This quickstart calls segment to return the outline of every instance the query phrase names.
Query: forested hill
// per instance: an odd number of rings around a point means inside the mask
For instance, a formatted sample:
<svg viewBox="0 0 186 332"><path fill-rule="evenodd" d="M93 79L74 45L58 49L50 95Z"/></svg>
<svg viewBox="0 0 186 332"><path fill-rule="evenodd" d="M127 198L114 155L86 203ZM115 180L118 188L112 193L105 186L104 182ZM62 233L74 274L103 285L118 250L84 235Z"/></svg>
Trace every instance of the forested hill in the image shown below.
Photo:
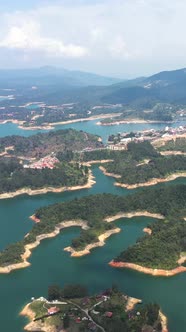
<svg viewBox="0 0 186 332"><path fill-rule="evenodd" d="M128 144L128 151L121 153L115 153L114 162L106 163L104 166L108 173L113 173L121 177L116 181L127 185L133 185L147 182L153 179L163 179L170 175L178 172L182 173L186 171L186 156L182 155L177 155L163 156L158 153L148 141L140 143L136 143L132 142ZM146 159L146 162L143 161Z"/></svg>
<svg viewBox="0 0 186 332"><path fill-rule="evenodd" d="M184 104L186 103L185 89L186 87L186 68L183 69L159 73L147 78L137 81L137 84L127 86L126 82L117 84L117 89L113 87L113 91L110 91L102 97L102 101L110 103L116 103L130 104L142 106L143 105L144 107L159 102L163 103Z"/></svg>
<svg viewBox="0 0 186 332"><path fill-rule="evenodd" d="M38 209L35 214L41 221L33 227L28 236L20 242L11 245L0 254L0 265L3 266L22 261L21 255L24 251L24 246L35 241L37 236L41 234L46 234L54 231L56 225L62 222L61 221L82 219L88 222L89 229L81 232L80 236L72 241L73 249L80 250L84 249L87 244L97 242L99 235L115 227L113 223L109 223L103 221L105 217L115 215L120 212L126 212L146 210L152 213L159 213L165 216L168 221L172 220L174 225L186 215L186 185L178 185L176 186L172 186L157 188L149 188L128 196L117 196L110 194L101 194L82 198L67 202L60 203ZM161 238L158 244L161 251L161 241L164 241L164 248L167 242ZM186 222L184 222L184 230L185 228ZM177 233L177 237L182 236ZM166 226L169 227L169 222Z"/></svg>
<svg viewBox="0 0 186 332"><path fill-rule="evenodd" d="M68 150L73 151L80 151L88 147L93 148L102 147L102 144L99 140L98 136L81 131L77 131L73 129L67 129L63 130L51 131L48 133L41 133L31 136L27 137L19 136L8 136L0 139L0 152L2 152L8 147L12 147L8 152L15 156L34 157L42 157L52 152L60 152Z"/></svg>
<svg viewBox="0 0 186 332"><path fill-rule="evenodd" d="M76 186L81 186L86 184L88 177L88 167L81 166L77 163L73 163L63 162L57 163L53 169L46 168L40 169L24 168L22 164L15 158L0 158L0 194L16 192L18 190L22 190L29 191L28 189L34 190L46 188L50 187L55 188L67 187Z"/></svg>
<svg viewBox="0 0 186 332"><path fill-rule="evenodd" d="M81 218L85 220L89 220L91 224L108 216L120 212L126 212L144 210L154 213L159 213L167 217L183 217L186 213L186 185L171 185L169 186L156 188L156 187L147 188L128 196L120 196L109 194L99 194L78 199L69 202L61 203L41 208L36 211L36 216L43 221L43 226L46 226L47 220L51 221L52 220L58 223L60 220L74 218Z"/></svg>

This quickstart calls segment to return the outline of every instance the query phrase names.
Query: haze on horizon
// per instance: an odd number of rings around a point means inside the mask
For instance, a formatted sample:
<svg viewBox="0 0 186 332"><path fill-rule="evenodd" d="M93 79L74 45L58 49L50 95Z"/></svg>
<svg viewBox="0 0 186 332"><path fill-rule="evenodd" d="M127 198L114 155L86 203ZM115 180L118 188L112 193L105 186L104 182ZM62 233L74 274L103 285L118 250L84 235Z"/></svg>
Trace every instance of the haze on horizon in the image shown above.
<svg viewBox="0 0 186 332"><path fill-rule="evenodd" d="M185 18L186 6L185 0L68 0L9 0L5 1L0 0L0 68L27 68L52 65L72 69L87 71L109 76L127 78L148 75L164 70L172 70L178 68L186 67L186 42L184 34L186 30L186 22Z"/></svg>

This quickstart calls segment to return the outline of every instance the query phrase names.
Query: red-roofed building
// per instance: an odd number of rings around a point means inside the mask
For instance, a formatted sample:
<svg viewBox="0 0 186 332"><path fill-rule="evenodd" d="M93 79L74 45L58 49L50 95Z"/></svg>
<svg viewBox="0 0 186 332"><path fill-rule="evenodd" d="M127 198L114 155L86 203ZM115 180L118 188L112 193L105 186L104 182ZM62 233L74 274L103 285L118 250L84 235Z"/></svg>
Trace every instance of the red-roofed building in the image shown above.
<svg viewBox="0 0 186 332"><path fill-rule="evenodd" d="M55 306L56 307L52 307L48 309L48 314L51 315L52 315L59 312L61 310Z"/></svg>
<svg viewBox="0 0 186 332"><path fill-rule="evenodd" d="M113 312L106 312L105 315L106 317L111 318L113 316Z"/></svg>

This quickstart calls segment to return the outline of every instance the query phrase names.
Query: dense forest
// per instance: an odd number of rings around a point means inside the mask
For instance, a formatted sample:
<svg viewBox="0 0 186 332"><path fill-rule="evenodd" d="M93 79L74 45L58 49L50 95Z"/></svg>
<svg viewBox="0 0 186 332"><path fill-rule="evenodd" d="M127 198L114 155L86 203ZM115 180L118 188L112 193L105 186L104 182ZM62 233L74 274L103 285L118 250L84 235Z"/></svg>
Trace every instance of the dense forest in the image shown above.
<svg viewBox="0 0 186 332"><path fill-rule="evenodd" d="M157 268L172 269L177 267L177 261L180 257L180 253L186 251L186 220L177 220L175 223L175 220L166 221L159 221L149 226L152 230L152 236L147 235L139 239L136 244L130 247L125 251L120 254L114 261L120 261L129 262L152 268Z"/></svg>
<svg viewBox="0 0 186 332"><path fill-rule="evenodd" d="M70 163L64 162L58 163L54 169L50 169L46 168L42 169L33 169L25 168L21 165L17 159L13 158L0 158L0 194L5 193L13 192L22 188L29 189L39 189L51 186L57 188L64 186L71 186L82 185L87 182L88 175L88 171L87 167L81 166L76 163Z"/></svg>
<svg viewBox="0 0 186 332"><path fill-rule="evenodd" d="M117 196L110 194L105 194L90 196L63 203L56 204L38 209L34 215L42 221L34 226L28 236L23 240L6 248L0 255L0 265L3 266L21 261L20 252L24 252L24 245L34 242L37 236L41 234L45 234L53 231L56 225L63 221L75 219L82 219L88 222L89 229L81 232L80 236L72 241L72 245L74 249L79 250L83 249L88 243L96 242L99 235L109 229L114 228L114 224L103 221L107 216L116 214L120 212L125 212L147 210L153 213L159 213L165 216L167 220L172 222L167 223L167 231L174 232L174 238L178 243L182 243L183 233L178 232L175 224L185 216L186 212L186 189L185 185L167 186L169 187L149 188L138 192L128 196ZM163 255L168 255L170 261L172 259L172 265L176 265L175 254L170 257L169 252L174 252L175 245L174 241L168 243L167 239L160 236L157 239L156 247L159 251L159 258ZM158 266L167 267L164 260L160 260ZM148 253L148 247L146 252L144 248L144 266L146 263L145 257ZM170 251L170 246L174 248ZM167 251L165 249L167 245Z"/></svg>
<svg viewBox="0 0 186 332"><path fill-rule="evenodd" d="M104 146L99 140L99 136L80 131L72 129L66 129L64 130L51 131L47 133L40 133L29 137L19 136L13 135L0 138L0 152L3 152L5 148L9 147L13 147L13 150L8 150L9 154L16 156L24 156L25 158L34 157L40 158L52 152L60 152L68 150L73 151L80 151L86 148L96 148Z"/></svg>
<svg viewBox="0 0 186 332"><path fill-rule="evenodd" d="M149 142L138 143L138 144L132 142L128 144L128 150L124 153L116 154L113 162L105 164L104 166L107 172L116 174L121 175L121 178L116 181L126 184L134 184L143 183L148 181L154 178L164 178L169 175L178 172L184 172L186 169L186 157L182 155L161 156L153 147ZM143 163L144 159L149 159L148 163Z"/></svg>

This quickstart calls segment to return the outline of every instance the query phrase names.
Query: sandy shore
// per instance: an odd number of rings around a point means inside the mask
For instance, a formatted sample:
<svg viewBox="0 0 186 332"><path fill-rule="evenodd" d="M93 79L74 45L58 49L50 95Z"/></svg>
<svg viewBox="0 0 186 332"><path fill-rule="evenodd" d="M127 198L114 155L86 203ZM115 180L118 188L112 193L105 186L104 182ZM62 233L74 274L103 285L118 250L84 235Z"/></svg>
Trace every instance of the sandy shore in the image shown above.
<svg viewBox="0 0 186 332"><path fill-rule="evenodd" d="M165 156L174 155L184 155L185 157L186 153L186 152L176 151L172 151L174 150L170 151L163 151L159 152L162 153L160 154Z"/></svg>
<svg viewBox="0 0 186 332"><path fill-rule="evenodd" d="M146 226L143 230L143 232L148 234L151 235L152 233L152 229L147 227Z"/></svg>
<svg viewBox="0 0 186 332"><path fill-rule="evenodd" d="M23 262L15 264L12 264L5 267L0 267L0 273L5 274L10 273L11 271L23 268L30 266L30 264L27 260L31 255L33 249L40 245L40 242L45 239L54 237L58 235L62 229L72 227L80 227L85 230L87 230L89 228L86 221L80 220L73 220L69 221L66 221L62 222L56 226L54 231L50 233L46 234L42 234L36 237L36 241L32 243L25 246L25 251L23 255L21 257L23 261Z"/></svg>
<svg viewBox="0 0 186 332"><path fill-rule="evenodd" d="M45 194L51 192L55 193L59 193L67 191L74 191L78 190L91 188L96 182L95 183L94 177L91 170L89 170L88 180L86 184L85 185L68 187L69 186L64 186L57 188L51 187L47 187L40 189L33 190L28 188L24 188L16 191L14 192L0 194L0 199L6 199L15 197L21 195L26 194L32 196L32 195L36 195Z"/></svg>
<svg viewBox="0 0 186 332"><path fill-rule="evenodd" d="M40 126L31 126L33 127L28 126L28 127L21 125L20 125L17 127L23 130L51 130L56 128L53 126L48 125Z"/></svg>
<svg viewBox="0 0 186 332"><path fill-rule="evenodd" d="M131 297L128 297L126 307L126 311L130 311L134 309L136 305L137 304L142 303L142 300L140 299L135 298Z"/></svg>
<svg viewBox="0 0 186 332"><path fill-rule="evenodd" d="M126 306L126 310L127 312L133 310L135 308L136 304L138 304L142 303L142 300L140 299L135 298L131 297L128 297L127 303ZM168 332L168 321L167 317L163 314L161 310L159 312L159 317L161 322L162 328L162 332Z"/></svg>
<svg viewBox="0 0 186 332"><path fill-rule="evenodd" d="M120 232L122 230L119 228L114 228L116 229L109 230L103 234L101 234L98 238L99 241L98 242L87 245L84 250L78 251L74 250L72 247L68 247L64 248L64 250L71 253L71 257L80 257L89 254L92 249L97 247L101 247L105 245L105 240L111 236L112 235Z"/></svg>
<svg viewBox="0 0 186 332"><path fill-rule="evenodd" d="M106 122L99 122L97 123L98 125L107 126L123 124L129 124L133 123L136 124L153 123L151 124L156 123L171 123L173 122L160 121L146 120L134 118L135 119L127 119L123 120L108 122L110 123Z"/></svg>
<svg viewBox="0 0 186 332"><path fill-rule="evenodd" d="M143 232L148 234L151 235L152 234L152 230L150 228L146 227L143 229Z"/></svg>
<svg viewBox="0 0 186 332"><path fill-rule="evenodd" d="M29 307L31 303L28 303L23 309L20 313L21 316L26 316L30 319L28 320L33 320L35 318L35 314Z"/></svg>
<svg viewBox="0 0 186 332"><path fill-rule="evenodd" d="M34 317L35 319L35 314L30 308L30 303L26 305L20 313L21 316L24 316L28 318L30 322L24 327L24 330L34 332L38 331L49 332L55 332L58 330L54 327L56 326L47 325L46 323L42 323L42 321L41 320L34 322L33 321Z"/></svg>
<svg viewBox="0 0 186 332"><path fill-rule="evenodd" d="M110 222L112 222L121 218L130 218L143 216L148 217L159 219L164 219L164 216L160 214L152 213L151 213L147 211L138 211L134 212L130 212L122 213L124 212L117 213L117 214L113 216L107 216L109 217L105 218L105 221Z"/></svg>
<svg viewBox="0 0 186 332"><path fill-rule="evenodd" d="M92 160L87 162L83 162L81 163L82 165L90 167L91 165L96 164L102 164L111 162L115 161L112 159L108 159L106 160Z"/></svg>
<svg viewBox="0 0 186 332"><path fill-rule="evenodd" d="M39 223L40 221L41 220L34 215L32 215L31 214L30 219L36 223Z"/></svg>
<svg viewBox="0 0 186 332"><path fill-rule="evenodd" d="M159 315L162 327L162 332L168 332L168 320L166 316L161 312L161 309L159 312Z"/></svg>
<svg viewBox="0 0 186 332"><path fill-rule="evenodd" d="M185 255L181 255L180 259L178 260L178 264L181 265L186 262L186 255L184 254Z"/></svg>
<svg viewBox="0 0 186 332"><path fill-rule="evenodd" d="M34 322L33 320L35 317L35 313L29 308L30 304L29 302L23 309L20 314L22 316L24 316L28 318L30 322L24 327L24 330L34 332L38 331L49 332L55 332L58 330L54 327L56 326L47 325L46 323L42 323L42 321L41 320Z"/></svg>
<svg viewBox="0 0 186 332"><path fill-rule="evenodd" d="M43 123L43 125L39 126L31 126L25 127L24 125L25 121L11 120L13 119L2 121L1 124L4 124L8 122L11 122L19 125L19 128L25 130L49 130L54 129L55 126L61 125L72 124L72 123L88 121L100 119L105 119L107 118L120 116L123 113L110 113L106 114L102 114L89 117L85 118L76 119L72 120L61 121L52 123Z"/></svg>
<svg viewBox="0 0 186 332"><path fill-rule="evenodd" d="M177 268L170 270L158 269L154 269L145 267L132 263L122 262L118 262L112 261L108 264L111 266L115 268L126 268L130 269L135 270L142 273L149 274L155 276L161 276L170 277L186 271L186 267L182 266L178 266Z"/></svg>
<svg viewBox="0 0 186 332"><path fill-rule="evenodd" d="M13 124L22 125L26 122L24 121L12 119L8 119L6 120L0 121L0 124L13 123Z"/></svg>
<svg viewBox="0 0 186 332"><path fill-rule="evenodd" d="M121 175L119 175L112 173L108 173L104 167L100 166L99 168L104 174L104 175L116 178L121 178Z"/></svg>
<svg viewBox="0 0 186 332"><path fill-rule="evenodd" d="M89 121L94 120L100 119L104 119L112 117L117 117L121 115L123 113L109 113L105 114L100 114L92 116L85 118L76 119L72 120L63 121L54 123L48 123L48 125L55 125L53 126L68 124L79 122Z"/></svg>
<svg viewBox="0 0 186 332"><path fill-rule="evenodd" d="M186 172L179 172L172 174L168 176L165 178L154 178L148 181L143 183L133 184L125 184L117 182L113 185L118 186L124 188L131 189L140 188L138 187L152 186L157 184L160 183L172 181L178 178L182 177L186 177Z"/></svg>

